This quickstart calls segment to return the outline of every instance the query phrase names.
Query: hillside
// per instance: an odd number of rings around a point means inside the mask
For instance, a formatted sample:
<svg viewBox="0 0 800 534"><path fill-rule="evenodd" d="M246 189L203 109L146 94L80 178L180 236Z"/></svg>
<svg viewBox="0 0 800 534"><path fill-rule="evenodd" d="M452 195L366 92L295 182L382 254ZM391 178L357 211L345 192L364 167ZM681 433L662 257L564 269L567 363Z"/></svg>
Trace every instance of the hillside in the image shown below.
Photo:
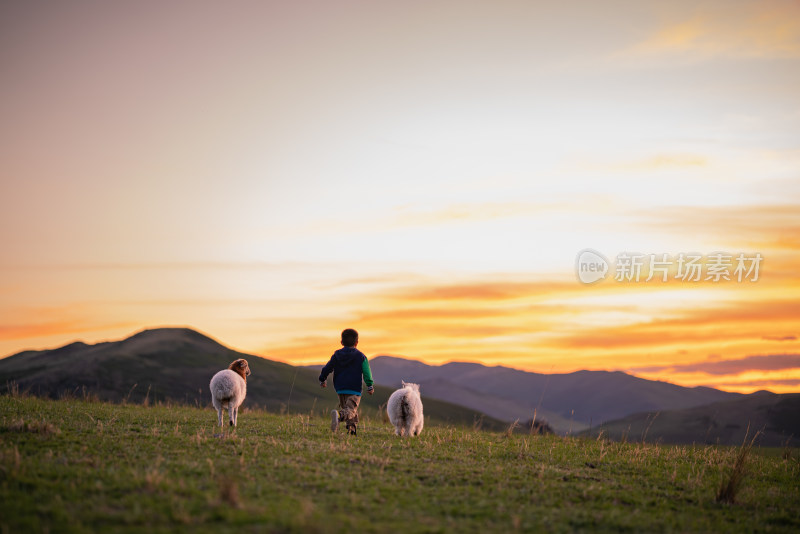
<svg viewBox="0 0 800 534"><path fill-rule="evenodd" d="M759 445L777 447L787 445L800 446L800 394L776 394L768 392L759 392L742 398L687 409L657 412L644 412L606 423L590 432L593 437L601 433L610 439L654 442L741 445L748 430L751 438L757 430L762 432L757 441Z"/></svg>
<svg viewBox="0 0 800 534"><path fill-rule="evenodd" d="M548 436L506 435L445 426L426 427L417 439L395 438L389 425L367 417L357 438L329 432L326 418L273 414L260 410L243 410L237 429L220 431L209 411L189 406L142 406L0 395L0 532L57 532L348 533L622 532L796 532L800 529L797 451L753 449L746 460L745 475L733 506L716 500L721 482L729 478L738 450L721 447L675 447Z"/></svg>
<svg viewBox="0 0 800 534"><path fill-rule="evenodd" d="M381 356L372 359L371 364L376 382L391 387L398 387L401 379L419 383L425 395L480 410L500 420L530 420L537 406L537 418L545 418L557 432L577 431L638 412L679 409L739 398L741 394L725 392L705 387L689 388L663 382L646 380L620 372L582 371L566 374L537 374L500 366L490 367L473 363L451 363L435 366L395 357Z"/></svg>
<svg viewBox="0 0 800 534"><path fill-rule="evenodd" d="M209 381L213 374L238 358L247 358L251 369L245 406L262 407L273 412L308 412L313 409L320 412L333 409L338 401L332 389L323 390L318 387L317 374L310 370L235 351L196 331L186 328L159 328L142 331L124 340L92 344L76 342L52 350L26 351L0 360L0 393L7 391L12 382L22 392L54 398L89 394L105 401L141 403L146 399L150 402L173 401L206 407L210 405ZM477 410L430 399L425 404L426 417L433 422L444 422L471 426L478 418L487 429L504 429L507 424L484 415ZM374 396L366 396L362 403L362 412L376 412L387 401L391 390L378 387Z"/></svg>

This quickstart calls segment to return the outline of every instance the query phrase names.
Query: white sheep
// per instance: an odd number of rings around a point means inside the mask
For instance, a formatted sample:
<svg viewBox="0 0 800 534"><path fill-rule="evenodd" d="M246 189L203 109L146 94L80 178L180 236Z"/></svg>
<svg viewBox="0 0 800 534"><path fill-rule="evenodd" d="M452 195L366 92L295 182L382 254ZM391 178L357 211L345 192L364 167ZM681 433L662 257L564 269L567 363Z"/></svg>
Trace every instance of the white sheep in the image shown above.
<svg viewBox="0 0 800 534"><path fill-rule="evenodd" d="M401 435L416 436L420 434L423 428L424 417L423 414L423 407L419 391L419 384L401 382L403 387L395 391L390 397L387 404L387 412L390 421L395 428L395 435Z"/></svg>
<svg viewBox="0 0 800 534"><path fill-rule="evenodd" d="M212 402L218 413L219 426L223 426L222 417L223 408L228 408L231 426L236 426L239 407L245 399L246 393L246 380L250 373L248 362L244 359L237 359L229 365L228 369L217 372L210 381L210 387L212 398Z"/></svg>

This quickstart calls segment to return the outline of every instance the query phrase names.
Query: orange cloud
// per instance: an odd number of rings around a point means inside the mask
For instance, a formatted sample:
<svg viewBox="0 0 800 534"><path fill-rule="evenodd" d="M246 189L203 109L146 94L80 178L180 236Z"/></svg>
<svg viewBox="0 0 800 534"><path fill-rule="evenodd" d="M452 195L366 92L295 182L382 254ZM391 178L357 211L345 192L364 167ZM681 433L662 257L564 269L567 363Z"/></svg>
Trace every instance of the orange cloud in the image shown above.
<svg viewBox="0 0 800 534"><path fill-rule="evenodd" d="M76 334L106 330L125 328L135 328L141 326L137 323L127 322L119 322L99 325L98 323L94 323L77 320L65 320L44 323L8 325L0 326L0 340L4 341L41 338L72 335Z"/></svg>
<svg viewBox="0 0 800 534"><path fill-rule="evenodd" d="M359 323L380 323L390 321L407 321L446 319L464 320L468 319L496 317L506 317L514 312L511 310L488 308L446 308L438 307L436 308L423 308L393 309L385 311L363 313L358 320Z"/></svg>
<svg viewBox="0 0 800 534"><path fill-rule="evenodd" d="M382 285L358 296L347 317L337 322L319 317L304 325L305 331L331 331L351 325L361 332L367 354L403 354L433 363L457 360L510 365L529 370L546 371L552 367L559 371L608 368L610 354L617 365L640 367L644 357L665 368L682 364L690 357L713 350L728 358L732 352L759 351L776 342L765 337L778 337L791 344L793 340L784 337L796 327L800 304L788 298L795 286L763 281L747 286L747 293L740 293L741 283L691 285L674 284L676 288L703 291L720 303L713 307L697 308L692 297L683 308L668 298L668 315L651 319L647 304L650 294L656 294L659 303L666 285L606 282L589 287L567 279L534 281L522 276L509 276L504 280L467 280L456 283L426 283L393 288ZM289 340L265 352L270 356L279 356L287 361L315 361L335 347L337 339L315 337ZM678 356L676 348L688 351Z"/></svg>
<svg viewBox="0 0 800 534"><path fill-rule="evenodd" d="M421 286L399 291L390 296L397 300L417 300L421 301L456 300L470 300L491 301L516 299L535 296L541 297L543 296L579 290L581 286L576 282L527 282L523 281L497 282L474 282L458 284Z"/></svg>
<svg viewBox="0 0 800 534"><path fill-rule="evenodd" d="M797 336L793 335L784 335L782 336L762 336L763 341L764 340L771 341L777 341L781 342L786 341L795 341L797 340Z"/></svg>
<svg viewBox="0 0 800 534"><path fill-rule="evenodd" d="M686 311L679 317L591 330L566 336L554 342L558 346L576 349L599 348L605 349L628 347L663 347L667 345L701 343L717 341L724 342L740 339L760 339L765 335L764 330L776 329L781 330L796 325L800 312L800 302L792 300L772 300L761 302L741 302L711 309Z"/></svg>
<svg viewBox="0 0 800 534"><path fill-rule="evenodd" d="M752 387L767 388L773 386L783 386L796 387L800 386L800 378L779 379L765 378L766 379L731 382L726 382L726 385L740 387Z"/></svg>
<svg viewBox="0 0 800 534"><path fill-rule="evenodd" d="M76 321L60 321L40 324L28 324L6 325L0 326L0 339L7 340L12 340L68 334L83 331L80 322Z"/></svg>
<svg viewBox="0 0 800 534"><path fill-rule="evenodd" d="M746 246L759 250L772 249L792 251L800 251L800 204L787 203L776 205L720 206L695 207L691 206L680 206L637 212L633 214L642 224L656 231L667 231L678 234L687 233L715 236L725 243L735 242L739 247ZM797 278L796 268L800 260L796 255L781 258L791 271L792 277ZM774 257L769 260L772 265Z"/></svg>
<svg viewBox="0 0 800 534"><path fill-rule="evenodd" d="M736 375L752 371L778 371L792 369L800 369L800 354L774 354L772 355L754 355L739 359L733 359L706 361L684 364L634 368L629 369L634 372L653 373L659 372L678 373L702 373L716 375Z"/></svg>
<svg viewBox="0 0 800 534"><path fill-rule="evenodd" d="M800 58L800 4L793 1L772 0L745 4L725 2L716 5L700 4L691 15L679 18L665 24L646 39L634 46L628 53L633 56L670 56L695 61L718 57L753 58Z"/></svg>

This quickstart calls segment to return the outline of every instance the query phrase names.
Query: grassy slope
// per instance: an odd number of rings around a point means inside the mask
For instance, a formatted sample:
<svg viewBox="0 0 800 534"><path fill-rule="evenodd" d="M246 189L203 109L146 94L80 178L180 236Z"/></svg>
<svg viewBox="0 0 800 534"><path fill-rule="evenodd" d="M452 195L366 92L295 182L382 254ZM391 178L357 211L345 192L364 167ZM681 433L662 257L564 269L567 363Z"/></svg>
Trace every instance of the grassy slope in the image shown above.
<svg viewBox="0 0 800 534"><path fill-rule="evenodd" d="M765 392L736 399L693 408L655 413L640 413L606 423L592 430L591 434L595 436L601 431L604 436L617 440L623 439L640 440L645 439L650 442L737 445L742 443L747 433L751 436L757 431L761 431L757 442L765 446L800 445L800 394L787 394L781 395Z"/></svg>
<svg viewBox="0 0 800 534"><path fill-rule="evenodd" d="M14 532L118 531L257 532L473 532L527 530L685 531L746 532L765 530L790 532L800 530L800 465L793 450L788 460L775 450L755 450L736 505L717 504L715 494L736 450L716 447L694 448L615 443L550 436L504 435L451 427L427 427L418 439L396 439L387 425L366 414L359 437L330 434L326 420L297 414L286 416L251 410L241 413L239 429L222 433L212 425L216 416L210 409L112 404L0 396L0 530Z"/></svg>

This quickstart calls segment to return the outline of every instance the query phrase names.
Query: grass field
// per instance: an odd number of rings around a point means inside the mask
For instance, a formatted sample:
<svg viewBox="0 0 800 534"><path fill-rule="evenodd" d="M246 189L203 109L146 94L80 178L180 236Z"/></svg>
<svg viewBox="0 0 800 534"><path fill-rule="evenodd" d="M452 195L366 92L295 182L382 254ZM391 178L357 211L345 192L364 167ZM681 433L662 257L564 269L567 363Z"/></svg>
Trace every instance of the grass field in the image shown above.
<svg viewBox="0 0 800 534"><path fill-rule="evenodd" d="M261 411L240 411L238 430L215 428L216 413L210 408L128 405L7 395L0 397L0 524L2 532L381 532L631 531L636 532L797 532L800 527L800 467L795 450L753 449L744 464L744 477L733 504L716 501L721 484L729 478L740 448L671 446L479 431L466 427L426 427L419 439L397 439L375 411L363 414L358 437L330 433L327 419L302 415L278 415Z"/></svg>

